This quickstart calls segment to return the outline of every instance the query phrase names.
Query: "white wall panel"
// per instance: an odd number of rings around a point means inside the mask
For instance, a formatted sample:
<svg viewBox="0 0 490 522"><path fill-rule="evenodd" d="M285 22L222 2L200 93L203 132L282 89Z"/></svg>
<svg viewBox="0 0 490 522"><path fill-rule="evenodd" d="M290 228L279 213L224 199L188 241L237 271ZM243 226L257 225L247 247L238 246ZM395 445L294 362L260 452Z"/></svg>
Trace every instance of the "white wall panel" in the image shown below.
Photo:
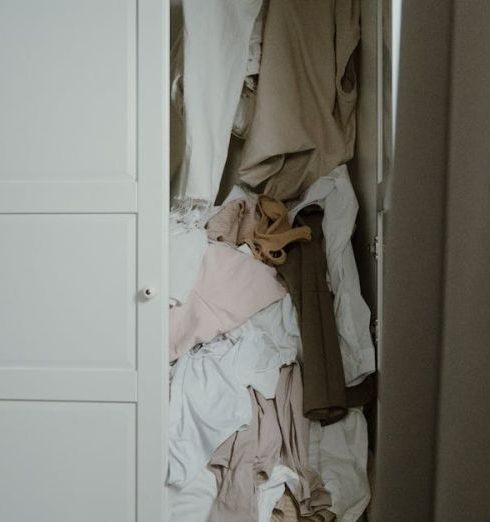
<svg viewBox="0 0 490 522"><path fill-rule="evenodd" d="M75 368L135 368L136 269L135 216L131 215L0 215L0 296L0 367Z"/></svg>
<svg viewBox="0 0 490 522"><path fill-rule="evenodd" d="M1 0L0 5L0 57L2 81L0 104L1 123L0 128L0 180L29 181L124 181L135 177L136 147L136 0Z"/></svg>
<svg viewBox="0 0 490 522"><path fill-rule="evenodd" d="M128 404L70 403L62 402L16 402L0 401L0 488L2 501L0 505L0 521L8 522L135 522L135 406Z"/></svg>

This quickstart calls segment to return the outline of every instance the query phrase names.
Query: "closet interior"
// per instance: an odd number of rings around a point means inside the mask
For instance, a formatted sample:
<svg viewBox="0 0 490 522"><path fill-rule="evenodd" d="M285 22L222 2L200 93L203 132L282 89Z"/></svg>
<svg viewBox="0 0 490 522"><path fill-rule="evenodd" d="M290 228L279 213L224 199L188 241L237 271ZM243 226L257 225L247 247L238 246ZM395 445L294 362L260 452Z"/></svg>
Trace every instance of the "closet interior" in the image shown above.
<svg viewBox="0 0 490 522"><path fill-rule="evenodd" d="M166 484L170 522L209 522L306 520L351 522L372 520L378 411L376 392L376 362L381 345L382 296L381 292L383 220L382 215L383 173L389 166L389 29L389 2L370 0L176 0L171 3L170 110L169 338L170 382L168 469Z"/></svg>

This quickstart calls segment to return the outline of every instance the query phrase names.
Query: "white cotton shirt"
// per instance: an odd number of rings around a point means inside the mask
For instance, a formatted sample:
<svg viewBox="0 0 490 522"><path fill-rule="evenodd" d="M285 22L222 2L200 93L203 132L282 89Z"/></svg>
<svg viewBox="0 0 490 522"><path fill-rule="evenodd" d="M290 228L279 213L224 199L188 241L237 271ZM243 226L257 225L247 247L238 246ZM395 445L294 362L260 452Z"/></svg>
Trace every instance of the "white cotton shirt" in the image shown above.
<svg viewBox="0 0 490 522"><path fill-rule="evenodd" d="M216 448L235 432L246 428L251 420L252 411L249 393L241 381L237 362L239 342L234 344L229 338L206 344L197 352L193 350L181 356L173 368L173 375L170 388L169 439L169 459L168 484L183 487L196 476L209 459Z"/></svg>
<svg viewBox="0 0 490 522"><path fill-rule="evenodd" d="M250 40L254 24L262 4L262 0L206 0L205 6L203 0L183 0L184 33L183 70L184 126L186 130L184 157L179 171L172 183L173 197L182 200L198 200L213 203L217 195L227 156L229 142L234 119L247 70Z"/></svg>
<svg viewBox="0 0 490 522"><path fill-rule="evenodd" d="M268 399L274 399L281 366L292 364L296 359L301 347L301 340L296 311L289 294L256 314L240 327L229 333L230 337L241 340L239 365L243 374L241 378L243 383L250 385Z"/></svg>
<svg viewBox="0 0 490 522"><path fill-rule="evenodd" d="M323 427L317 422L310 422L309 461L310 467L319 473L327 490L331 494L332 506L328 509L336 514L338 522L355 522L359 519L369 503L371 496L367 473L368 441L367 424L361 409L350 409L348 415L336 423Z"/></svg>
<svg viewBox="0 0 490 522"><path fill-rule="evenodd" d="M324 211L324 218L322 226L326 247L326 258L328 270L327 278L334 294L334 308L346 383L347 386L354 386L363 381L365 377L375 371L375 352L370 331L370 311L361 294L359 278L351 241L358 209L358 204L345 164L334 169L328 176L321 177L306 190L299 201L293 204L289 210L288 217L291 225L300 210L312 204L318 204Z"/></svg>

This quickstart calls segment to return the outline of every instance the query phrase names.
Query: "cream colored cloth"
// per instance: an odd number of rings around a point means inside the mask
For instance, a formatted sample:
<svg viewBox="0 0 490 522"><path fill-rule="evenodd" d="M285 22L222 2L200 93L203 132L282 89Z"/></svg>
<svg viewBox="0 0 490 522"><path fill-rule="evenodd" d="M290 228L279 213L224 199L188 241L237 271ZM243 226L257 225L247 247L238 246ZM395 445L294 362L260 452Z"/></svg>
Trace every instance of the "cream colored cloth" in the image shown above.
<svg viewBox="0 0 490 522"><path fill-rule="evenodd" d="M294 199L319 177L327 174L336 166L353 157L356 124L355 117L357 88L352 56L360 38L359 17L359 0L271 0L265 22L260 77L257 90L255 112L241 160L240 172L241 180L253 186L266 182L263 192L279 200Z"/></svg>
<svg viewBox="0 0 490 522"><path fill-rule="evenodd" d="M258 521L257 503L253 501L258 486L271 476L274 467L280 462L298 475L299 479L292 492L301 513L307 515L326 510L331 504L330 497L326 491L318 474L309 469L307 453L307 422L302 415L302 386L300 369L298 363L281 368L275 399L265 399L258 391L250 390L253 414L248 429L238 432L224 442L215 452L210 461L210 465L217 478L219 493L211 514L211 521L216 522L254 522Z"/></svg>
<svg viewBox="0 0 490 522"><path fill-rule="evenodd" d="M332 522L336 520L336 515L327 510L324 510L310 515L304 516L300 515L296 504L290 491L286 489L286 491L279 501L274 510L271 518L271 522Z"/></svg>
<svg viewBox="0 0 490 522"><path fill-rule="evenodd" d="M243 199L237 199L224 204L220 210L209 220L206 226L208 237L213 240L222 241L234 246L238 246L247 242L247 239L251 237L258 221L258 217L256 213L255 204L251 204Z"/></svg>

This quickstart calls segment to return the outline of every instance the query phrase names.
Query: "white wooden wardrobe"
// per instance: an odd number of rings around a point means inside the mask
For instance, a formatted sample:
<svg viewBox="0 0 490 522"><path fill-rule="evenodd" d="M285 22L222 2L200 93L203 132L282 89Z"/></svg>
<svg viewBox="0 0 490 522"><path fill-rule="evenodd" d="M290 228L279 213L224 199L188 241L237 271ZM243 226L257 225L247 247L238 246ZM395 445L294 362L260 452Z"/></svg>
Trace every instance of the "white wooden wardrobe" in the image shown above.
<svg viewBox="0 0 490 522"><path fill-rule="evenodd" d="M171 24L178 26L178 1L165 0L0 0L0 522L169 522L164 490L168 375L166 350L167 324L168 116L168 70ZM408 406L397 383L406 366L406 382L428 365L422 381L435 386L434 361L411 364L409 346L393 343L397 317L391 307L389 344L384 338L383 257L386 185L392 166L392 83L398 37L392 38L393 14L400 3L388 0L362 0L362 36L359 54L359 97L357 151L350 171L361 208L354 242L364 296L372 310L382 381L377 410L375 522L430 521L430 466L420 459L433 447L434 427L424 431L425 438L417 439L416 430L426 430L425 419L434 417L435 405L432 395L421 426L408 426L424 408L412 405L412 415L397 415L397 406ZM448 37L451 11L441 2L414 1L415 15L438 17L438 36ZM429 58L445 57L438 65L447 73L449 57L442 45L428 47L427 63L420 62L430 88L437 88L435 76L430 77ZM432 33L423 25L419 34L428 42ZM445 103L434 98L435 111ZM408 145L416 134L404 134ZM391 277L391 303L396 295ZM406 498L403 511L394 511ZM432 131L437 118L427 122ZM418 500L422 507L409 511Z"/></svg>
<svg viewBox="0 0 490 522"><path fill-rule="evenodd" d="M0 5L0 249L0 521L6 522L155 522L165 520L163 494L166 394L166 282L165 257L167 197L166 188L168 5L160 0L1 0Z"/></svg>

